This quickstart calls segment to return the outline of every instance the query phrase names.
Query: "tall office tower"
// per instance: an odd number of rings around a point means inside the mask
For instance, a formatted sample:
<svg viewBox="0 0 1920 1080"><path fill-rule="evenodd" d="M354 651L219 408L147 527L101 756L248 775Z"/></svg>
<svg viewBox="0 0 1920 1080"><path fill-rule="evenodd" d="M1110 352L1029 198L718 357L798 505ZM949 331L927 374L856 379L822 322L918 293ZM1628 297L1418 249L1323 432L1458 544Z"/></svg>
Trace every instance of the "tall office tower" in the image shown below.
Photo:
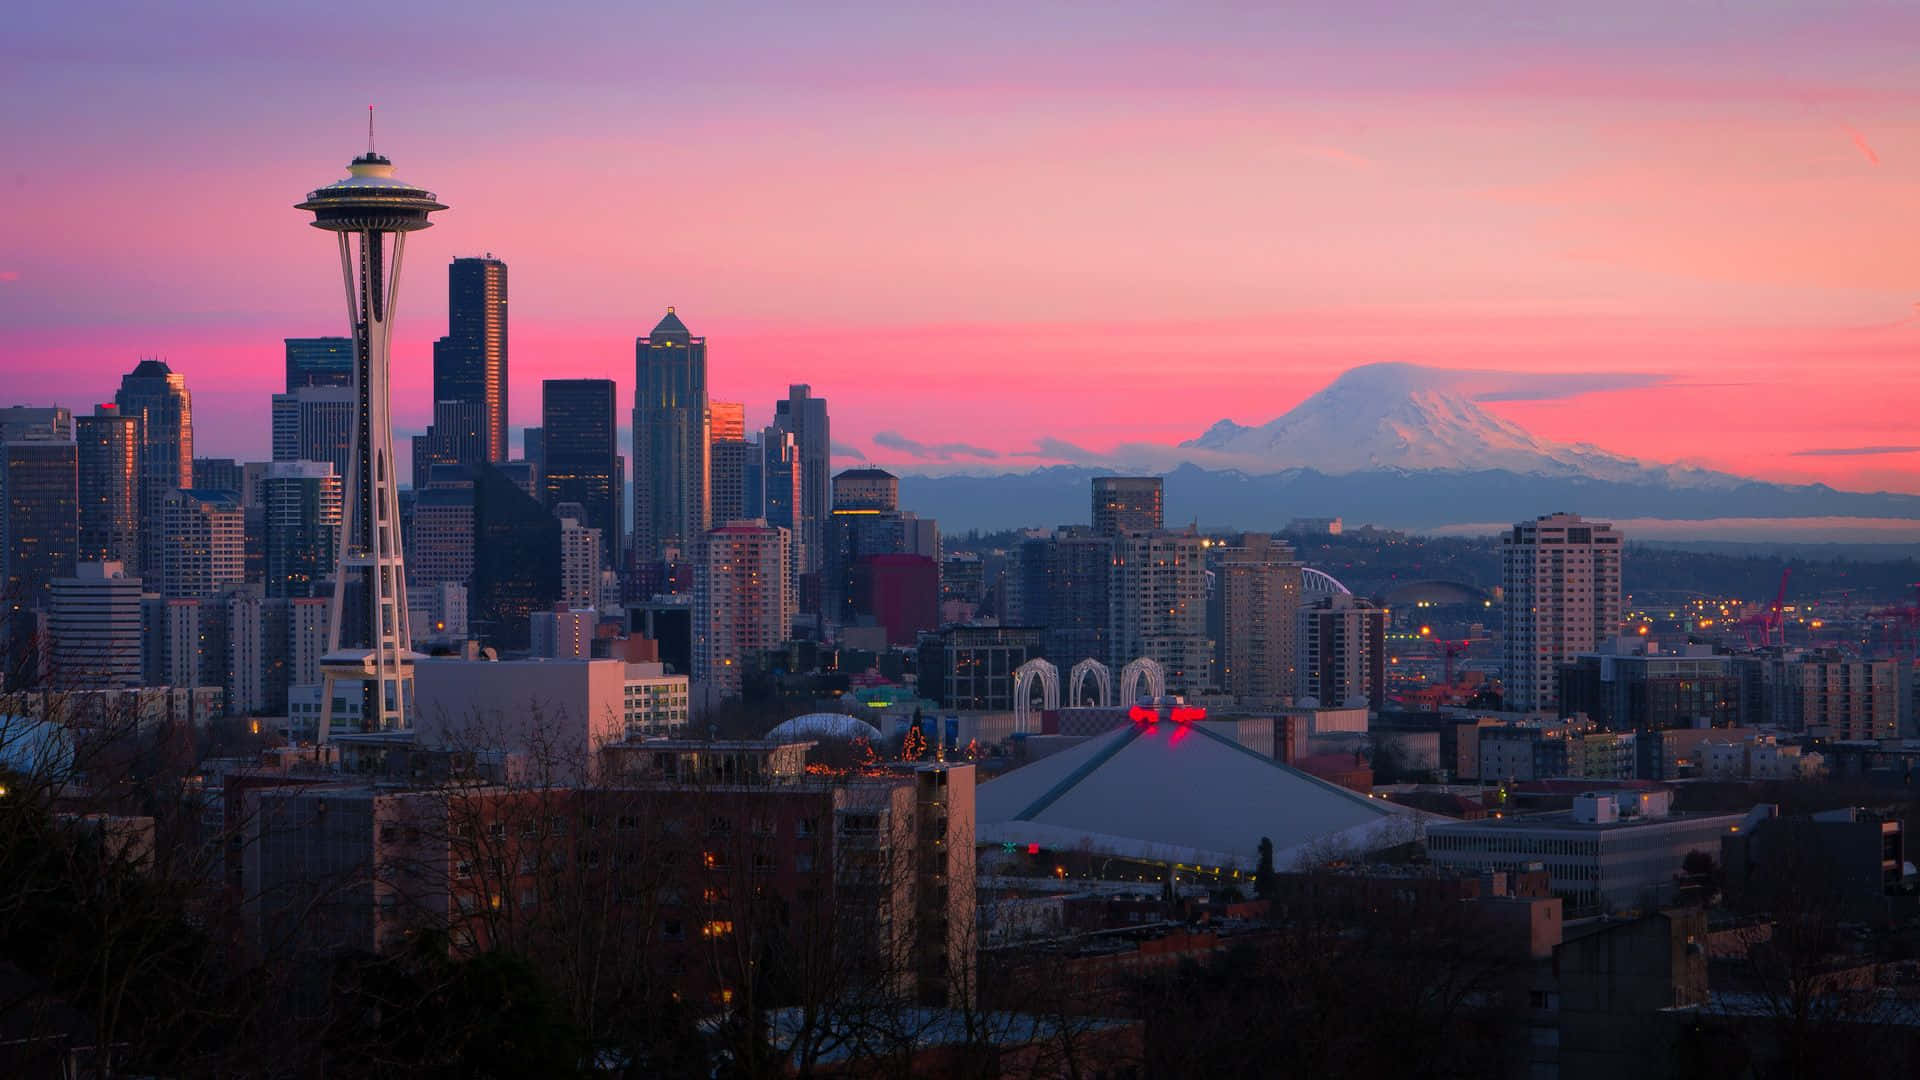
<svg viewBox="0 0 1920 1080"><path fill-rule="evenodd" d="M1046 655L1066 667L1088 658L1110 663L1113 651L1110 642L1114 540L1094 533L1089 526L1063 526L1051 535L1028 537L1016 545L1006 577L1007 624L1046 628Z"/></svg>
<svg viewBox="0 0 1920 1080"><path fill-rule="evenodd" d="M338 531L342 515L342 484L329 463L308 461L274 462L260 483L264 517L264 595L270 598L313 597L322 580L333 572Z"/></svg>
<svg viewBox="0 0 1920 1080"><path fill-rule="evenodd" d="M1212 654L1206 631L1206 583L1205 546L1197 533L1123 532L1113 538L1114 553L1110 593L1110 662L1115 670L1137 657L1157 660L1164 669L1169 693L1195 693L1205 689Z"/></svg>
<svg viewBox="0 0 1920 1080"><path fill-rule="evenodd" d="M78 562L73 576L56 579L52 584L49 629L52 640L51 679L55 689L68 690L137 687L142 684L142 581L126 575L120 562Z"/></svg>
<svg viewBox="0 0 1920 1080"><path fill-rule="evenodd" d="M1217 686L1246 704L1275 705L1289 702L1296 689L1296 629L1302 589L1302 569L1289 546L1264 534L1248 533L1229 546L1209 549L1214 576L1213 633L1218 671Z"/></svg>
<svg viewBox="0 0 1920 1080"><path fill-rule="evenodd" d="M182 375L173 373L163 361L143 360L124 378L114 400L121 414L139 420L141 433L139 514L142 533L141 569L145 577L153 578L160 563L162 505L167 494L175 489L192 487L193 433L191 398Z"/></svg>
<svg viewBox="0 0 1920 1080"><path fill-rule="evenodd" d="M709 472L706 421L706 343L704 337L693 337L671 307L649 335L636 341L636 381L633 417L634 549L642 562L660 561L670 549L679 551L683 559L693 554L709 520L708 491ZM548 457L552 455L552 432L548 434Z"/></svg>
<svg viewBox="0 0 1920 1080"><path fill-rule="evenodd" d="M182 488L168 494L162 509L163 558L160 564L159 591L169 598L209 598L228 585L245 582L245 536L244 511L236 492Z"/></svg>
<svg viewBox="0 0 1920 1080"><path fill-rule="evenodd" d="M832 478L832 509L891 511L898 510L898 477L879 468L859 468L846 470Z"/></svg>
<svg viewBox="0 0 1920 1080"><path fill-rule="evenodd" d="M71 410L60 406L44 407L13 406L0 409L0 441L27 440L66 440L76 437Z"/></svg>
<svg viewBox="0 0 1920 1080"><path fill-rule="evenodd" d="M350 386L323 385L298 388L272 397L272 461L317 461L332 463L337 476L345 477L351 465L358 401L356 391Z"/></svg>
<svg viewBox="0 0 1920 1080"><path fill-rule="evenodd" d="M1554 709L1557 705L1556 669L1579 654L1596 651L1601 642L1617 633L1622 619L1622 535L1608 523L1586 521L1576 514L1558 513L1519 523L1501 538L1505 613L1504 645L1505 705L1510 710Z"/></svg>
<svg viewBox="0 0 1920 1080"><path fill-rule="evenodd" d="M1101 535L1113 536L1125 532L1158 530L1164 528L1163 481L1158 477L1097 477L1092 480L1092 517L1094 530Z"/></svg>
<svg viewBox="0 0 1920 1080"><path fill-rule="evenodd" d="M599 604L600 576L603 565L603 538L600 530L589 525L584 519L584 509L577 503L563 503L555 507L554 514L560 522L560 601L576 609L597 608Z"/></svg>
<svg viewBox="0 0 1920 1080"><path fill-rule="evenodd" d="M580 523L600 532L603 569L614 566L621 547L621 498L618 463L615 382L610 379L556 379L543 381L542 413L544 436L544 464L539 470L545 504L552 509L563 503L577 503L584 513Z"/></svg>
<svg viewBox="0 0 1920 1080"><path fill-rule="evenodd" d="M345 337L285 338L285 391L290 394L304 388L331 387L352 388L355 354L353 339Z"/></svg>
<svg viewBox="0 0 1920 1080"><path fill-rule="evenodd" d="M78 450L70 425L60 437L52 427L31 429L17 424L10 426L13 436L0 443L0 612L44 607L55 579L73 576L79 548Z"/></svg>
<svg viewBox="0 0 1920 1080"><path fill-rule="evenodd" d="M455 400L437 400L434 405L433 419L425 433L411 437L413 485L416 489L423 485L426 474L434 465L475 463L487 460L486 405L482 402Z"/></svg>
<svg viewBox="0 0 1920 1080"><path fill-rule="evenodd" d="M489 255L453 259L449 271L449 333L434 343L434 395L436 403L436 426L440 425L438 402L465 402L479 406L477 429L484 461L499 462L508 460L509 399L508 394L508 284L506 263Z"/></svg>
<svg viewBox="0 0 1920 1080"><path fill-rule="evenodd" d="M138 497L139 421L121 414L114 404L98 404L93 415L75 418L78 471L79 528L78 559L83 562L118 562L129 577L139 578L139 540L140 526Z"/></svg>
<svg viewBox="0 0 1920 1080"><path fill-rule="evenodd" d="M195 487L206 490L230 491L238 495L243 494L245 486L243 465L236 460L231 458L195 458L194 463Z"/></svg>
<svg viewBox="0 0 1920 1080"><path fill-rule="evenodd" d="M444 585L466 586L473 576L475 549L475 485L470 466L440 465L433 468L424 487L417 491L406 559L410 588L431 590Z"/></svg>
<svg viewBox="0 0 1920 1080"><path fill-rule="evenodd" d="M747 500L747 477L750 462L759 452L759 445L742 439L714 439L710 445L710 510L715 520L738 520L750 515L756 517L764 515L764 507L750 509Z"/></svg>
<svg viewBox="0 0 1920 1080"><path fill-rule="evenodd" d="M1370 709L1384 708L1386 659L1384 644L1385 612L1366 600L1342 593L1316 598L1302 606L1296 632L1297 702L1311 697L1323 706L1338 707L1362 699Z"/></svg>
<svg viewBox="0 0 1920 1080"><path fill-rule="evenodd" d="M710 441L745 440L745 404L740 402L709 401L708 405L707 422Z"/></svg>
<svg viewBox="0 0 1920 1080"><path fill-rule="evenodd" d="M545 454L545 430L541 427L528 427L523 429L523 448L522 459L535 465L537 470L544 463Z"/></svg>
<svg viewBox="0 0 1920 1080"><path fill-rule="evenodd" d="M429 213L446 208L431 193L398 180L391 161L370 147L349 165L349 177L312 192L297 208L314 213L313 226L336 233L354 343L355 437L348 471L343 481L343 516L317 738L324 743L329 734L337 681L358 682L361 692L361 726L367 730L407 729L412 677L404 560L401 546L397 472L393 453L389 370L393 309L407 233L429 227ZM504 363L504 271L502 267L502 359Z"/></svg>
<svg viewBox="0 0 1920 1080"><path fill-rule="evenodd" d="M756 519L729 522L707 533L704 549L694 568L694 617L691 679L712 702L739 695L744 667L787 639L794 614L793 591L787 575L790 542L787 531Z"/></svg>
<svg viewBox="0 0 1920 1080"><path fill-rule="evenodd" d="M802 553L802 572L815 573L822 570L826 550L825 531L831 507L831 442L827 400L813 397L808 384L792 384L787 399L776 402L773 426L793 435L801 464L801 500L796 540Z"/></svg>
<svg viewBox="0 0 1920 1080"><path fill-rule="evenodd" d="M529 618L534 611L550 610L560 598L561 545L560 522L513 478L509 470L483 463L469 466L474 478L474 561L469 600L469 623L472 633L498 649L526 648L529 638Z"/></svg>

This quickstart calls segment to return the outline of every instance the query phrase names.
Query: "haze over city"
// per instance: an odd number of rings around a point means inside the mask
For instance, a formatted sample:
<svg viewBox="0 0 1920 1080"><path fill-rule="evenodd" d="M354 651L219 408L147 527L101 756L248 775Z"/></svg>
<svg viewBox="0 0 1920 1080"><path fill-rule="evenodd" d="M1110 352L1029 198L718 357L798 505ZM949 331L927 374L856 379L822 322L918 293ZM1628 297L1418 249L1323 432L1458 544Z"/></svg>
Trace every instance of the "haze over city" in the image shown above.
<svg viewBox="0 0 1920 1080"><path fill-rule="evenodd" d="M364 96L379 106L379 139L422 184L460 197L412 247L392 388L402 436L429 421L430 344L447 323L439 270L451 256L493 252L514 265L513 428L534 424L543 377L612 376L629 397L633 342L672 304L710 341L713 392L763 410L799 373L834 400L837 464L1018 468L1196 437L1219 419L1265 424L1352 366L1385 361L1568 377L1487 402L1488 410L1545 438L1773 480L1920 493L1911 407L1920 397L1910 244L1920 163L1918 14L1882 4L1752 5L1347 4L1325 11L1236 4L1058 6L969 5L962 11L698 4L552 7L515 15L432 3L325 6L325 20L378 19L385 44L359 52L315 31L320 9L224 4L110 10L84 21L45 5L12 13L0 83L13 102L0 243L0 372L18 401L96 401L139 356L163 356L195 386L202 454L261 457L283 337L339 333L339 286L286 204L363 141Z"/></svg>

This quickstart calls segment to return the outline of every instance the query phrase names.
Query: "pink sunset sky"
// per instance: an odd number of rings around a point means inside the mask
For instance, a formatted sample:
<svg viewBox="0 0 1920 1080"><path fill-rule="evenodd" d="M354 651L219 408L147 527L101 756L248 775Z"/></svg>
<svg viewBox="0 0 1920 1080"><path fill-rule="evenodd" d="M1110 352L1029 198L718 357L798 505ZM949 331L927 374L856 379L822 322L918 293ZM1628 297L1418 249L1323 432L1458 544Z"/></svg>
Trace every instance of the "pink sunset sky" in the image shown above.
<svg viewBox="0 0 1920 1080"><path fill-rule="evenodd" d="M194 390L201 455L265 456L268 396L281 386L281 338L345 332L333 246L291 207L362 148L365 104L380 105L379 148L452 207L408 244L393 400L405 435L429 417L430 341L445 331L445 261L490 250L511 265L513 426L537 425L541 378L611 376L630 399L634 344L670 303L709 344L710 392L763 422L790 381L830 399L837 444L897 466L1030 466L1042 438L1094 449L1190 438L1221 418L1262 424L1355 364L1384 361L1543 373L1644 373L1637 387L1488 406L1543 436L1774 479L1920 493L1920 318L1920 13L1891 4L1682 3L1002 4L951 5L629 4L487 7L423 2L110 8L34 5L13 13L0 52L7 150L0 173L0 403L91 405L142 355L164 356ZM353 24L379 26L373 48L351 47ZM912 444L961 446L929 457Z"/></svg>

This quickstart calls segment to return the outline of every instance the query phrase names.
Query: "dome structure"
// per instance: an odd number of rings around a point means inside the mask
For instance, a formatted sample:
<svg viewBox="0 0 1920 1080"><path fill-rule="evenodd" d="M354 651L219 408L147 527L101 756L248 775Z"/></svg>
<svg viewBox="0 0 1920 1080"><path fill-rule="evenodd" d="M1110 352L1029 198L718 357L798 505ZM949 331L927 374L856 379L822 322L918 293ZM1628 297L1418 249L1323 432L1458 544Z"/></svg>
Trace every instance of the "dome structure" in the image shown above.
<svg viewBox="0 0 1920 1080"><path fill-rule="evenodd" d="M776 726L765 736L770 740L822 738L850 739L861 738L877 741L882 737L878 728L857 718L842 713L818 712L795 717Z"/></svg>

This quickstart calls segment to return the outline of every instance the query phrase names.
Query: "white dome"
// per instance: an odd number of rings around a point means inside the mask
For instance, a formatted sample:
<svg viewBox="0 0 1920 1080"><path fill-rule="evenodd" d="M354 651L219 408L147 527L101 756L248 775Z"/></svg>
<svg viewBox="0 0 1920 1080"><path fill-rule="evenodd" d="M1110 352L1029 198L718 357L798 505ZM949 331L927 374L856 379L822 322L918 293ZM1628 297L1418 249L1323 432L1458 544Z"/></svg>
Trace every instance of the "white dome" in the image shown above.
<svg viewBox="0 0 1920 1080"><path fill-rule="evenodd" d="M849 715L838 713L821 712L808 714L790 719L778 725L767 734L768 739L840 738L847 739L863 737L873 741L881 740L881 732L874 726Z"/></svg>

